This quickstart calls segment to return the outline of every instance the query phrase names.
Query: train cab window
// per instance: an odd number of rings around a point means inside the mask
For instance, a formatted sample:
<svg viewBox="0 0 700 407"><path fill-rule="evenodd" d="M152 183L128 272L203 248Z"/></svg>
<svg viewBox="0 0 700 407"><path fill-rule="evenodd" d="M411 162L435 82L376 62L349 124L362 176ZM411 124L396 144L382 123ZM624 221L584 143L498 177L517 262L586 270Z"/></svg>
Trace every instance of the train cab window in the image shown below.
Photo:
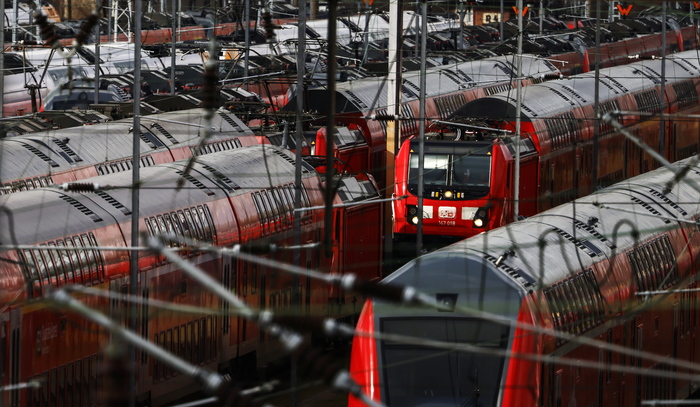
<svg viewBox="0 0 700 407"><path fill-rule="evenodd" d="M428 190L441 187L450 187L467 192L467 197L473 197L487 193L490 182L490 174L491 158L486 151L475 152L469 149L463 152L452 150L444 153L440 152L425 154L424 159L424 185ZM411 154L409 163L408 184L409 191L417 194L419 158L418 154Z"/></svg>
<svg viewBox="0 0 700 407"><path fill-rule="evenodd" d="M497 383L501 382L505 361L500 353L508 344L509 330L507 326L484 320L471 318L443 318L382 318L380 330L385 333L421 337L426 339L478 345L499 352L499 354L466 352L456 351L446 352L417 344L401 344L389 341L382 341L379 358L384 362L385 369L381 373L386 384L383 388L382 401L387 405L432 405L489 406L497 403L501 388L497 386L483 386L484 383ZM404 369L406 360L412 360L417 366L411 369Z"/></svg>

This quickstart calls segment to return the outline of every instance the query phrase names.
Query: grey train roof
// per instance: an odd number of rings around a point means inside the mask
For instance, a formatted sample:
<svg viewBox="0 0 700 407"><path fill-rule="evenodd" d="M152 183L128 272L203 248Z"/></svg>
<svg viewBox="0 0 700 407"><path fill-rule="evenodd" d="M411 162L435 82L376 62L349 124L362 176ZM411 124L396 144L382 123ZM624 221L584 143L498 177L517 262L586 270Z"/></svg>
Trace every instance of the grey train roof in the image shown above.
<svg viewBox="0 0 700 407"><path fill-rule="evenodd" d="M593 104L596 83L594 71L562 79L534 85L523 88L522 119L528 121L538 118L549 117L576 107ZM644 60L630 64L600 70L599 98L601 102L614 98L623 93L636 92L651 89L661 83L662 60ZM515 119L515 90L498 93L467 104L454 113L452 117L485 117L511 119ZM669 84L697 77L700 73L700 55L695 51L686 51L668 57L665 64L665 81Z"/></svg>
<svg viewBox="0 0 700 407"><path fill-rule="evenodd" d="M203 203L272 186L294 182L294 157L289 151L267 145L258 145L200 156L183 187L177 190L177 183L186 165L186 160L141 169L140 217L156 215L176 209ZM101 194L63 192L53 188L43 188L0 196L0 222L4 227L0 229L0 240L5 244L30 244L47 241L130 220L132 173L128 171L81 180L86 183L98 183L104 187L108 185L117 188L104 190ZM303 177L316 176L315 171L304 166Z"/></svg>
<svg viewBox="0 0 700 407"><path fill-rule="evenodd" d="M664 189L673 176L667 169L662 168L611 186L594 194L560 206L524 220L469 238L425 256L425 259L434 257L441 260L432 260L433 267L449 269L451 259L457 257L479 258L491 264L509 250L514 250L499 265L504 275L526 288L548 285L566 278L570 273L583 269L608 258L613 254L626 251L636 245L633 230L640 232L639 240L647 240L663 233L670 228L678 227L679 223L676 219L692 220L700 214L700 203L697 199L698 193L691 184L700 185L700 166L696 164L688 173L684 181L675 185L669 193L663 194ZM689 158L673 165L678 169L692 162ZM415 260L405 267L405 272L415 266ZM540 241L545 242L544 249L540 248Z"/></svg>
<svg viewBox="0 0 700 407"><path fill-rule="evenodd" d="M119 159L130 158L132 154L132 119L125 119L117 121L64 129L52 130L21 136L11 137L0 140L0 182L5 182L69 170L77 166L82 167ZM140 118L144 134L147 130L152 135L142 138L139 149L144 154L176 147L183 143L192 144L197 141L200 128L204 122L202 108L190 110L164 113ZM234 115L228 112L218 112L212 119L213 134L212 140L219 138L230 138L236 135L253 135L252 131ZM161 119L176 121L181 123L166 122Z"/></svg>
<svg viewBox="0 0 700 407"><path fill-rule="evenodd" d="M426 71L426 96L431 97L453 93L466 89L477 87L487 87L512 81L517 71L512 56L501 56L475 61L463 62L431 68ZM344 83L337 84L336 91L336 100L337 112L351 113L387 107L387 77L372 77ZM559 75L559 70L547 60L534 58L524 58L522 71L523 77L540 78L551 75ZM403 73L403 92L402 101L406 102L418 99L420 91L420 72L413 71ZM308 90L308 108L325 114L327 104L325 87ZM295 103L292 99L285 109L293 108Z"/></svg>

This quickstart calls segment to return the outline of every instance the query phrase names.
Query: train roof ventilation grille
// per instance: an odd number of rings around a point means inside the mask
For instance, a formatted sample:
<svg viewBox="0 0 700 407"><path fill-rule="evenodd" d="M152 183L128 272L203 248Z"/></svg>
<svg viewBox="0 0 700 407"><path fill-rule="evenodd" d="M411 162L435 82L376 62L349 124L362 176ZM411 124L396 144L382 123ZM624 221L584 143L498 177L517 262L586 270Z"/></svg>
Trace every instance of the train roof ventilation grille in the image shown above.
<svg viewBox="0 0 700 407"><path fill-rule="evenodd" d="M296 165L296 161L287 155L280 151L276 150L272 150L275 154L281 157L285 160L290 163L294 166ZM303 166L302 167L302 172L309 173L308 169Z"/></svg>
<svg viewBox="0 0 700 407"><path fill-rule="evenodd" d="M682 63L680 62L684 60L671 59L672 62L679 66L679 67L692 75L693 73L689 68Z"/></svg>
<svg viewBox="0 0 700 407"><path fill-rule="evenodd" d="M661 192L657 191L656 189L650 188L649 191L651 194L662 200L667 204L676 210L684 216L688 216L688 213L676 203L670 200L666 195Z"/></svg>
<svg viewBox="0 0 700 407"><path fill-rule="evenodd" d="M38 149L30 145L23 143L21 145L37 156L44 161L48 163L53 167L59 167L59 164L48 156Z"/></svg>
<svg viewBox="0 0 700 407"><path fill-rule="evenodd" d="M624 85L614 78L612 77L606 77L606 79L613 83L619 89L624 93L628 93L629 91Z"/></svg>
<svg viewBox="0 0 700 407"><path fill-rule="evenodd" d="M587 103L586 99L574 89L573 88L566 85L561 85L562 87L563 88L570 92L573 95L579 99L584 103Z"/></svg>
<svg viewBox="0 0 700 407"><path fill-rule="evenodd" d="M502 262L497 265L497 258L488 254L484 254L484 259L485 259L514 278L524 287L536 287L537 281L527 274L522 272L522 270L516 267L512 267L507 265Z"/></svg>
<svg viewBox="0 0 700 407"><path fill-rule="evenodd" d="M353 91L347 90L343 91L351 100L354 103L362 109L367 109L368 107L364 101L356 95Z"/></svg>
<svg viewBox="0 0 700 407"><path fill-rule="evenodd" d="M68 139L67 138L63 140L57 138L53 138L54 143L58 145L64 153L66 153L73 161L78 162L83 161L81 157L73 150L68 146Z"/></svg>
<svg viewBox="0 0 700 407"><path fill-rule="evenodd" d="M645 202L640 199L635 197L631 197L632 202L633 202L638 204L651 213L656 216L661 218L665 224L668 224L672 222L668 219L662 217L664 216L659 211L652 207L649 203Z"/></svg>
<svg viewBox="0 0 700 407"><path fill-rule="evenodd" d="M602 254L601 250L590 242L589 241L581 240L577 239L569 233L557 227L553 227L553 230L558 234L576 246L580 250L587 254L592 258Z"/></svg>
<svg viewBox="0 0 700 407"><path fill-rule="evenodd" d="M130 215L132 212L122 204L110 195L107 193L103 191L96 191L96 194L102 198L110 204L117 209L118 209L125 215Z"/></svg>
<svg viewBox="0 0 700 407"><path fill-rule="evenodd" d="M228 124L232 126L232 128L236 131L243 131L243 130L234 119L230 117L228 113L224 112L218 112L218 113Z"/></svg>
<svg viewBox="0 0 700 407"><path fill-rule="evenodd" d="M156 149L160 147L164 147L165 146L163 142L156 136L150 132L140 132L140 136L141 140L145 142L151 149Z"/></svg>
<svg viewBox="0 0 700 407"><path fill-rule="evenodd" d="M565 101L569 103L570 105L575 106L575 104L573 100L569 98L561 92L555 89L551 88L549 88L550 90L561 98Z"/></svg>
<svg viewBox="0 0 700 407"><path fill-rule="evenodd" d="M179 141L173 137L171 133L170 133L159 123L152 123L150 127L155 128L159 131L174 144L179 144Z"/></svg>
<svg viewBox="0 0 700 407"><path fill-rule="evenodd" d="M592 226L579 220L574 220L574 225L578 228L586 231L595 237L602 242L611 249L616 249L616 245L614 244L608 239L600 233Z"/></svg>
<svg viewBox="0 0 700 407"><path fill-rule="evenodd" d="M194 185L199 189L206 193L209 196L216 194L212 191L196 178L189 174L185 174L183 171L177 170L176 169L176 173L184 178Z"/></svg>
<svg viewBox="0 0 700 407"><path fill-rule="evenodd" d="M216 169L206 164L201 164L204 168L211 172L216 178L219 184L225 189L230 192L242 188L238 184Z"/></svg>
<svg viewBox="0 0 700 407"><path fill-rule="evenodd" d="M70 204L91 219L95 222L101 222L103 219L93 212L93 211L77 200L69 196L61 194L59 197Z"/></svg>

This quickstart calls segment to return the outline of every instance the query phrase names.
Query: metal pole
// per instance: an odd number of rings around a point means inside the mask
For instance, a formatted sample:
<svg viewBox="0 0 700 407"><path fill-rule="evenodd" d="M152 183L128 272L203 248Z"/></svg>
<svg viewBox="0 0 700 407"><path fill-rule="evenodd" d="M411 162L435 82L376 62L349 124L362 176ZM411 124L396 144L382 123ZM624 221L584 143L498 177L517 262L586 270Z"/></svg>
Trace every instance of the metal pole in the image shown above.
<svg viewBox="0 0 700 407"><path fill-rule="evenodd" d="M250 27L250 0L245 0L244 17L244 23L243 25L245 30L244 33L245 48L244 51L244 78L248 78L249 74L249 59L250 37L249 29ZM244 89L248 91L248 82L247 79L244 83Z"/></svg>
<svg viewBox="0 0 700 407"><path fill-rule="evenodd" d="M427 0L421 1L421 20L422 24L421 37L421 54L419 104L419 151L418 186L417 196L418 198L418 218L416 242L416 257L420 256L423 246L423 222L424 164L425 133L426 121L426 68L427 28Z"/></svg>
<svg viewBox="0 0 700 407"><path fill-rule="evenodd" d="M595 50L595 68L594 75L595 79L594 96L594 111L595 123L593 131L592 159L591 172L591 186L593 191L597 190L598 167L598 143L601 117L600 116L599 102L600 60L600 32L601 10L601 1L596 1L596 19Z"/></svg>
<svg viewBox="0 0 700 407"><path fill-rule="evenodd" d="M18 5L19 1L17 0L13 0L13 9L14 15L12 29L12 42L13 46L17 44L17 40L18 32L17 33L18 25ZM41 6L37 5L38 9L41 10Z"/></svg>
<svg viewBox="0 0 700 407"><path fill-rule="evenodd" d="M4 62L5 44L4 21L4 11L2 16L0 16L0 45L2 49L0 53L0 72L1 76L0 81L0 110L0 117L4 117L4 77L5 79L4 70Z"/></svg>
<svg viewBox="0 0 700 407"><path fill-rule="evenodd" d="M543 23L544 13L543 0L540 0L539 5L539 34L542 35L543 31Z"/></svg>
<svg viewBox="0 0 700 407"><path fill-rule="evenodd" d="M521 121L522 86L521 78L522 74L522 50L523 28L523 0L517 0L517 18L518 23L517 52L516 97L516 106L515 113L516 117L515 136L516 141L515 150L515 165L514 186L515 186L513 207L514 209L514 221L517 221L519 216L519 206L520 170Z"/></svg>
<svg viewBox="0 0 700 407"><path fill-rule="evenodd" d="M336 60L337 50L336 37L337 39L337 30L338 0L331 0L328 5L329 6L328 27L328 60L327 77L328 99L327 135L326 144L326 166L325 205L326 203L324 249L326 257L332 257L332 223L333 219L332 202L335 194L334 181L334 144L336 101L335 89L337 64Z"/></svg>
<svg viewBox="0 0 700 407"><path fill-rule="evenodd" d="M503 42L504 40L504 0L500 0L500 16L499 20L500 34L500 41Z"/></svg>
<svg viewBox="0 0 700 407"><path fill-rule="evenodd" d="M302 172L301 170L302 154L302 145L304 141L304 128L303 124L304 102L305 59L306 19L306 6L307 0L299 0L298 4L299 16L297 58L296 121L295 147L296 145L295 158L296 163L295 170L295 209L301 209ZM300 266L301 255L300 251L301 219L301 212L295 211L294 222L294 244L296 248L293 255L293 265ZM292 391L290 395L290 407L295 407L297 404L296 396L297 378L297 358L292 355L291 364L291 375L290 386ZM302 307L300 284L300 280L298 275L293 275L292 302L293 306L300 312ZM284 148L288 148L285 144Z"/></svg>
<svg viewBox="0 0 700 407"><path fill-rule="evenodd" d="M401 0L391 0L389 17L390 25L388 51L387 112L393 119L387 121L386 133L387 133L385 164L386 170L384 182L385 192L385 198L390 199L392 195L394 181L395 159L401 139L401 130L399 118L401 111L401 89L402 85L401 72L402 53L401 49L403 25L402 13L403 7ZM384 228L385 258L391 258L393 247L392 203L387 203L384 209Z"/></svg>
<svg viewBox="0 0 700 407"><path fill-rule="evenodd" d="M141 127L140 123L141 71L141 25L142 1L135 1L134 30L134 81L132 89L133 103L133 115L132 162L132 203L131 246L138 246L139 239L140 171L140 139ZM132 407L136 406L136 397L138 393L136 386L136 348L130 344L129 349L129 361L133 363L134 369L130 372L129 383L130 396L129 405ZM130 261L130 295L138 297L138 251L132 251ZM138 308L136 303L130 303L129 326L132 331L136 331L137 325L137 316Z"/></svg>
<svg viewBox="0 0 700 407"><path fill-rule="evenodd" d="M99 93L100 85L99 87L100 77L100 57L101 29L100 18L102 11L102 6L100 0L96 0L96 10L98 18L95 30L95 59L94 70L95 68L94 103L99 104Z"/></svg>
<svg viewBox="0 0 700 407"><path fill-rule="evenodd" d="M662 57L661 74L660 99L660 108L659 112L660 116L660 128L659 151L664 156L665 144L666 146L665 139L666 134L665 129L665 120L664 116L665 102L666 69L665 59L666 57L667 35L667 4L665 0L662 4L662 50L661 59Z"/></svg>
<svg viewBox="0 0 700 407"><path fill-rule="evenodd" d="M171 56L170 85L171 95L175 95L175 83L176 49L177 23L176 20L179 20L179 17L177 7L177 0L172 0L172 5L171 44Z"/></svg>

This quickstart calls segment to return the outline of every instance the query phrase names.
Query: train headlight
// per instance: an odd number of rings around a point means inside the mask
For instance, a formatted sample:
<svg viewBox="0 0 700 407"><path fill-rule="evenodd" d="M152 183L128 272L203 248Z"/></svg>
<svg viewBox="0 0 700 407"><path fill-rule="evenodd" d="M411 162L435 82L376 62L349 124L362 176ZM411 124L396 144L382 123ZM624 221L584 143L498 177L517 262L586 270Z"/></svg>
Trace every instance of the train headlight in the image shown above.
<svg viewBox="0 0 700 407"><path fill-rule="evenodd" d="M417 225L419 221L419 220L418 216L413 216L410 220L411 223L415 225Z"/></svg>
<svg viewBox="0 0 700 407"><path fill-rule="evenodd" d="M449 191L445 191L444 194L443 194L445 198L449 199L453 197L453 192L448 190Z"/></svg>
<svg viewBox="0 0 700 407"><path fill-rule="evenodd" d="M407 211L409 215L417 215L418 212L417 207L418 206L411 205L407 205Z"/></svg>
<svg viewBox="0 0 700 407"><path fill-rule="evenodd" d="M487 222L488 214L488 210L485 208L479 208L476 213L473 220L473 226L476 228L482 228L486 226Z"/></svg>

